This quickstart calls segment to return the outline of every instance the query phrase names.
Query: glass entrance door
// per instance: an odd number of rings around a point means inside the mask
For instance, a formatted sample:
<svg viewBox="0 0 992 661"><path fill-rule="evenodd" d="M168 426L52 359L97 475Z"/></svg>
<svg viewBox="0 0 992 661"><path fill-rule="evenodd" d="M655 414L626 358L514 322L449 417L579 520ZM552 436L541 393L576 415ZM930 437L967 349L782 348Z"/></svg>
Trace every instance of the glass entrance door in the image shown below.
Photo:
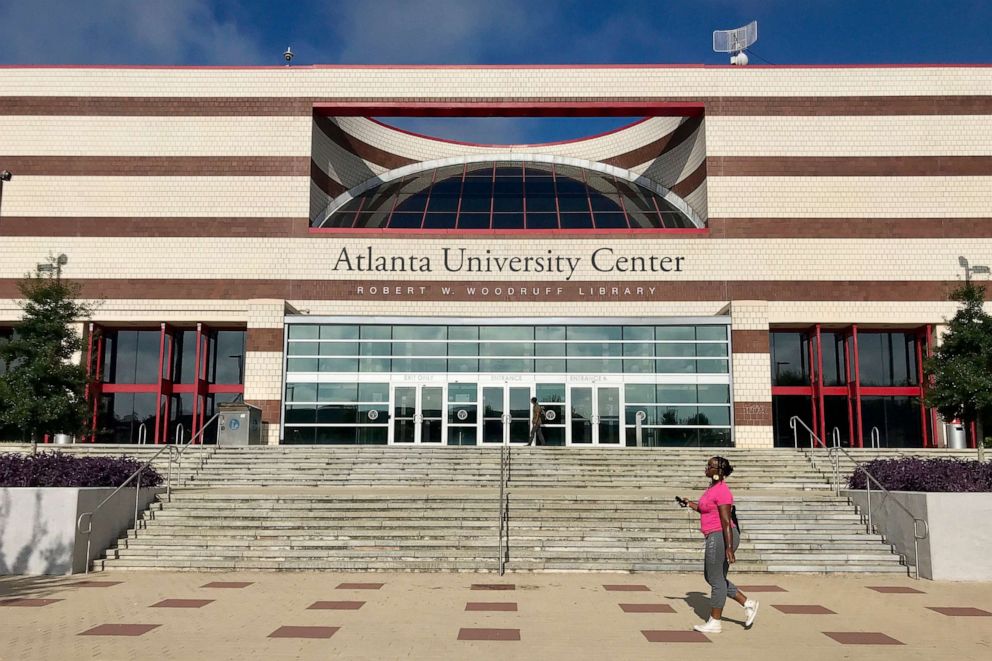
<svg viewBox="0 0 992 661"><path fill-rule="evenodd" d="M441 444L443 440L443 430L444 390L442 386L395 386L393 390L392 405L392 433L391 444Z"/></svg>
<svg viewBox="0 0 992 661"><path fill-rule="evenodd" d="M622 437L620 387L616 386L574 386L569 389L569 423L567 428L569 445L597 445L620 446Z"/></svg>
<svg viewBox="0 0 992 661"><path fill-rule="evenodd" d="M482 417L482 443L487 445L510 444L525 444L529 438L530 405L531 389L527 387L505 386L483 386L482 391L483 404Z"/></svg>

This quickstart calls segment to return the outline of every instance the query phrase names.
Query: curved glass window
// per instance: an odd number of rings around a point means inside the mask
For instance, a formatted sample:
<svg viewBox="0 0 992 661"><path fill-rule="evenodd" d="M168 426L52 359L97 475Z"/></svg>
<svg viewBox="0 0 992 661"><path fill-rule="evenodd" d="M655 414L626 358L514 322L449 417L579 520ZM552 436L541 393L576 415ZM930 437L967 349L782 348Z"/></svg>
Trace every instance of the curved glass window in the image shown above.
<svg viewBox="0 0 992 661"><path fill-rule="evenodd" d="M427 170L384 183L356 196L334 212L322 223L322 227L353 228L492 230L655 229L694 228L692 220L657 193L625 179L610 174L569 165L535 162L519 163L498 161L468 163Z"/></svg>

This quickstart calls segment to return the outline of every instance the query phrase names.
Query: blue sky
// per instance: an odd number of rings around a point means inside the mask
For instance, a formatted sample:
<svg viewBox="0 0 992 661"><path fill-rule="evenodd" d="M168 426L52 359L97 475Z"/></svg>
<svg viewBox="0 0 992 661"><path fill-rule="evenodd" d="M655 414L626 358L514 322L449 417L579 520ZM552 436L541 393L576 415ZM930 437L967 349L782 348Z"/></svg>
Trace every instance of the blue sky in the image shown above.
<svg viewBox="0 0 992 661"><path fill-rule="evenodd" d="M727 57L711 52L712 30L736 27L756 18L759 23L759 37L751 63L797 64L826 63L992 63L992 0L650 0L356 0L352 2L321 0L85 0L0 0L0 64L278 65L288 44L297 54L293 65L351 63L415 64L670 63L724 64ZM595 120L462 119L444 120L409 119L402 122L409 129L464 140L486 142L533 142L563 139L599 132L624 122L615 118Z"/></svg>

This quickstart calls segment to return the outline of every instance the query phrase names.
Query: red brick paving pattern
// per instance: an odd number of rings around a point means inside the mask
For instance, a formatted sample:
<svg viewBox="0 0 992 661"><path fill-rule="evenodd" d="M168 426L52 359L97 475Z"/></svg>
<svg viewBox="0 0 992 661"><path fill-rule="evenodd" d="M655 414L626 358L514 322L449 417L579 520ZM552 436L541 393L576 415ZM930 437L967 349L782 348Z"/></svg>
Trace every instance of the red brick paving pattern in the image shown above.
<svg viewBox="0 0 992 661"><path fill-rule="evenodd" d="M154 604L149 607L156 608L200 608L213 602L215 600L207 599L166 599Z"/></svg>
<svg viewBox="0 0 992 661"><path fill-rule="evenodd" d="M510 590L515 590L515 584L472 584L471 590L489 590L493 591Z"/></svg>
<svg viewBox="0 0 992 661"><path fill-rule="evenodd" d="M468 602L465 607L465 611L491 611L514 612L518 611L518 606L516 602Z"/></svg>
<svg viewBox="0 0 992 661"><path fill-rule="evenodd" d="M787 592L786 589L776 585L737 585L738 589L745 593L752 592Z"/></svg>
<svg viewBox="0 0 992 661"><path fill-rule="evenodd" d="M384 583L341 583L335 589L363 590L380 590L384 585Z"/></svg>
<svg viewBox="0 0 992 661"><path fill-rule="evenodd" d="M201 586L203 588L216 588L235 589L244 588L254 584L251 582L212 582Z"/></svg>
<svg viewBox="0 0 992 661"><path fill-rule="evenodd" d="M773 605L773 607L783 613L788 614L813 615L818 615L837 614L833 611L820 605Z"/></svg>
<svg viewBox="0 0 992 661"><path fill-rule="evenodd" d="M712 642L709 638L702 633L696 631L674 630L642 630L642 633L649 642L674 643L707 643Z"/></svg>
<svg viewBox="0 0 992 661"><path fill-rule="evenodd" d="M520 629L477 628L460 628L457 640L470 641L520 641Z"/></svg>
<svg viewBox="0 0 992 661"><path fill-rule="evenodd" d="M626 613L675 613L676 611L669 604L651 603L622 603L618 606Z"/></svg>
<svg viewBox="0 0 992 661"><path fill-rule="evenodd" d="M645 585L605 585L603 586L606 591L616 592L639 591L650 591L649 587Z"/></svg>
<svg viewBox="0 0 992 661"><path fill-rule="evenodd" d="M60 599L49 599L27 598L13 598L9 599L0 600L0 606L13 607L40 607L52 604L64 600Z"/></svg>
<svg viewBox="0 0 992 661"><path fill-rule="evenodd" d="M318 610L358 610L367 602L361 601L317 601L310 605L307 609Z"/></svg>
<svg viewBox="0 0 992 661"><path fill-rule="evenodd" d="M910 587L900 586L865 586L869 589L884 594L925 594L925 592Z"/></svg>
<svg viewBox="0 0 992 661"><path fill-rule="evenodd" d="M161 626L158 624L104 624L92 628L77 635L94 636L139 636Z"/></svg>
<svg viewBox="0 0 992 661"><path fill-rule="evenodd" d="M883 633L877 632L822 632L827 636L844 645L903 645L903 643Z"/></svg>
<svg viewBox="0 0 992 661"><path fill-rule="evenodd" d="M318 639L327 639L332 637L341 627L307 626L281 626L270 634L268 638L295 638Z"/></svg>
<svg viewBox="0 0 992 661"><path fill-rule="evenodd" d="M992 612L972 607L927 607L928 609L942 614L948 616L957 616L973 617L992 616Z"/></svg>

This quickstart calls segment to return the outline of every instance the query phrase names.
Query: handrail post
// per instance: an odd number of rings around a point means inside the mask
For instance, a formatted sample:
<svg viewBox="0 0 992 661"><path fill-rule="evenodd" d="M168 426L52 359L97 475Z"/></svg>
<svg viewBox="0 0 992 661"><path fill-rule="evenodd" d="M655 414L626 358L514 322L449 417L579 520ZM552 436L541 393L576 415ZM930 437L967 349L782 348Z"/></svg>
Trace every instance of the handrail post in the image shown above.
<svg viewBox="0 0 992 661"><path fill-rule="evenodd" d="M141 481L141 477L143 469L139 469L137 479L135 483L135 493L134 516L134 522L135 538L137 538L138 532L138 506L140 494Z"/></svg>
<svg viewBox="0 0 992 661"><path fill-rule="evenodd" d="M872 512L871 495L871 481L866 473L866 489L867 511L867 534L873 534Z"/></svg>

